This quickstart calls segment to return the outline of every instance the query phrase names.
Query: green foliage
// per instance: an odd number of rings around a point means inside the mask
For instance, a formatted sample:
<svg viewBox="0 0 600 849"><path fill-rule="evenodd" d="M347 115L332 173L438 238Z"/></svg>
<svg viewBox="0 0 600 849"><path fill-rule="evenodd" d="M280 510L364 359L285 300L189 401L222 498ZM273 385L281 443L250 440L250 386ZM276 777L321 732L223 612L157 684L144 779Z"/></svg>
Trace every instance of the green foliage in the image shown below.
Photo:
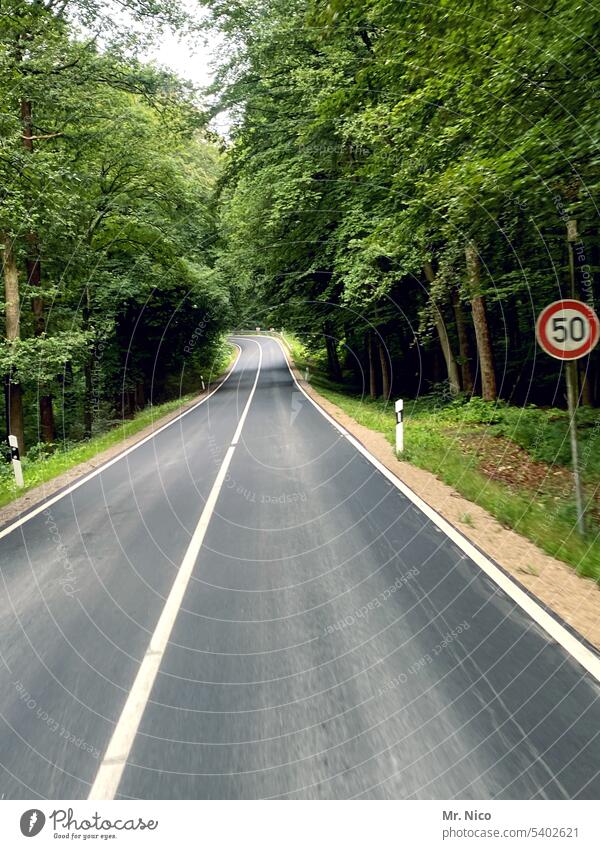
<svg viewBox="0 0 600 849"><path fill-rule="evenodd" d="M537 3L518 7L503 0L468 5L390 3L386 0L336 0L327 4L282 0L226 4L213 0L213 24L230 39L231 53L217 81L218 107L228 108L234 121L220 189L222 216L222 272L245 292L250 308L267 316L263 323L281 323L301 334L331 334L353 353L355 380L368 372L367 332L377 330L388 348L397 395L416 395L442 380L434 319L438 309L447 326L451 348L476 370L475 342L469 304L473 294L484 295L500 397L512 401L557 405L558 363L536 353L533 329L539 308L569 291L565 219L577 216L591 278L577 280L581 297L592 302L598 297L596 275L600 250L595 202L600 176L596 144L599 123L594 105L598 89L597 55L590 45L600 22L597 10L585 14L565 0L554 3L551 14ZM465 244L474 239L483 266L477 286L466 285ZM452 300L456 293L464 311L469 354L458 352L458 327ZM589 384L598 395L599 352L591 356ZM423 265L430 260L435 270L433 283L424 278Z"/></svg>
<svg viewBox="0 0 600 849"><path fill-rule="evenodd" d="M0 342L0 372L24 390L26 446L41 440L37 406L40 395L52 399L55 420L54 441L77 439L106 427L115 417L130 416L149 401L160 402L185 388L192 391L218 352L222 333L231 321L231 283L215 271L217 230L212 191L221 169L219 147L203 128L207 122L196 93L188 84L161 69L139 62L137 52L166 26L185 26L187 21L179 3L130 0L112 5L89 0L72 0L58 4L9 0L2 4L3 27L0 33L0 242L11 247L17 259L21 307L19 339ZM38 301L38 316L28 307ZM93 30L96 36L87 38L81 33Z"/></svg>

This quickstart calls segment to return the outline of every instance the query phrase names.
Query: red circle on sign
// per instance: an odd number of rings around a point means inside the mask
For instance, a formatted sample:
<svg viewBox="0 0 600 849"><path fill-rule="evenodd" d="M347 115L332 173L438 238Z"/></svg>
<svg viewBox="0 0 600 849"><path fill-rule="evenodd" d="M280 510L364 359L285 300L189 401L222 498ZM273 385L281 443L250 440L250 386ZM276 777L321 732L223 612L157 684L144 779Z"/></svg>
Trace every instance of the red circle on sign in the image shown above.
<svg viewBox="0 0 600 849"><path fill-rule="evenodd" d="M571 360L578 359L588 354L597 344L600 333L600 323L594 310L588 305L580 301L571 299L567 299L554 302L546 307L540 314L536 323L536 336L541 347L553 357L562 360ZM570 350L558 347L548 337L548 325L553 316L564 310L571 310L578 313L589 328L587 339L578 347Z"/></svg>

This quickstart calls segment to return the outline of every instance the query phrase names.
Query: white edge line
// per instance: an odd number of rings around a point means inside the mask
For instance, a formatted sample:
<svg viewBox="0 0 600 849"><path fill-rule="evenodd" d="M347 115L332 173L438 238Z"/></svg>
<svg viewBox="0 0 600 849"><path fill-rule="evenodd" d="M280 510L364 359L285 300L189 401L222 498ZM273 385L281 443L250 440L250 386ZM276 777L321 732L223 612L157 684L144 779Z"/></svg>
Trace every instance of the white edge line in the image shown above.
<svg viewBox="0 0 600 849"><path fill-rule="evenodd" d="M450 523L421 498L373 455L348 431L316 402L297 381L285 351L280 340L272 336L279 345L282 351L294 383L310 402L338 431L342 433L355 448L410 500L453 542L550 636L600 683L600 659L552 616L547 612L476 547L472 544Z"/></svg>
<svg viewBox="0 0 600 849"><path fill-rule="evenodd" d="M257 342L259 349L259 362L253 386L239 421L231 444L228 449L209 494L146 651L116 725L91 788L88 799L99 800L114 799L145 709L188 585L221 490L253 399L262 365L262 346Z"/></svg>
<svg viewBox="0 0 600 849"><path fill-rule="evenodd" d="M49 507L70 494L94 477L100 474L114 464L118 462L144 444L195 410L207 401L220 389L233 373L242 353L241 347L234 342L232 344L238 348L238 355L225 376L211 392L191 407L117 455L96 468L66 489L62 490L54 496L49 498L0 531L0 540L4 537Z"/></svg>

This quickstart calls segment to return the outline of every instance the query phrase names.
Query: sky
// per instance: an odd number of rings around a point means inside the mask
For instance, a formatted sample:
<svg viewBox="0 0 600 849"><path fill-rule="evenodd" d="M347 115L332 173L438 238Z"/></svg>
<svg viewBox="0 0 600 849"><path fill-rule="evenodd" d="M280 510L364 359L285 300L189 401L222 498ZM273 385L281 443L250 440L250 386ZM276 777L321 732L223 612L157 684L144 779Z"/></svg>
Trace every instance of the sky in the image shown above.
<svg viewBox="0 0 600 849"><path fill-rule="evenodd" d="M206 87L213 81L217 54L223 43L215 35L210 33L189 37L165 31L158 42L145 52L143 57L171 70L200 87ZM200 21L202 17L201 4L196 0L182 0L182 4L195 19ZM218 116L212 127L223 135L227 134L228 124L227 115Z"/></svg>

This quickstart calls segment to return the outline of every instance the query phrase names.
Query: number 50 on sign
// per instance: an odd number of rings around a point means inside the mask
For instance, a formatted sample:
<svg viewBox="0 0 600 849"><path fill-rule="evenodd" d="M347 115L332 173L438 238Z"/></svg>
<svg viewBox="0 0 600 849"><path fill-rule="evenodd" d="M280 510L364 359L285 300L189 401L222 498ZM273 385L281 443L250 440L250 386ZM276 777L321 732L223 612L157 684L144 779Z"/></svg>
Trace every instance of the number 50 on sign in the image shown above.
<svg viewBox="0 0 600 849"><path fill-rule="evenodd" d="M568 299L551 303L540 313L536 325L536 334L538 342L544 351L554 358L562 360L575 360L587 355L597 344L600 332L600 325L595 312L588 304L576 300Z"/></svg>

